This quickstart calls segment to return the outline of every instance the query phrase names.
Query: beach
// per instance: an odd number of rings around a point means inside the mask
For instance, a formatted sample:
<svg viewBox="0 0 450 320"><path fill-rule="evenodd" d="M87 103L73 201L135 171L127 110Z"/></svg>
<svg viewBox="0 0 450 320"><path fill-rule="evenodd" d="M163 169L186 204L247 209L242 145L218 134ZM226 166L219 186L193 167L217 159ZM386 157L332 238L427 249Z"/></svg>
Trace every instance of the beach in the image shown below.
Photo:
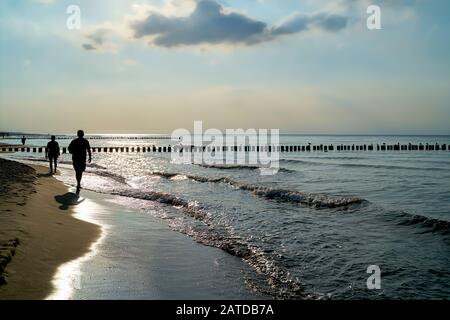
<svg viewBox="0 0 450 320"><path fill-rule="evenodd" d="M168 146L172 141L153 140L151 135L117 139L90 139L92 148L112 148L113 152L95 152L83 176L81 198L70 196L76 185L70 154L61 154L57 173L53 178L33 172L29 175L20 174L47 164L42 153L26 152L4 153L2 157L19 162L20 170L2 170L10 175L3 179L12 182L19 179L24 187L18 188L17 183L9 190L31 190L31 195L26 200L14 199L13 211L2 211L3 216L14 227L1 228L16 231L3 238L18 252L24 248L21 228L29 227L20 212L31 205L31 199L40 195L48 213L50 207L90 226L96 225L100 233L91 238L79 232L69 239L84 239L84 250L73 250L71 257L59 262L46 282L50 289L42 297L49 299L330 299L405 299L410 298L441 299L448 296L449 235L450 225L448 221L450 164L448 151L376 151L362 150L286 152L280 154L280 170L276 175L262 176L257 166L241 165L202 165L174 162L169 153L149 152L115 152L115 148L123 146L135 147ZM309 141L313 144L353 145L384 143L448 144L449 136L314 136L289 135L281 137L281 143L295 146ZM370 265L380 266L383 275L382 290L369 290L366 285ZM12 288L14 264L20 256L16 255L8 265L8 286ZM46 193L50 181L64 188ZM35 147L44 146L47 140L30 139ZM59 210L64 199L73 201L66 210ZM60 147L66 148L71 139L59 139ZM25 264L22 274L33 271L30 264ZM14 240L17 236L20 241L16 249Z"/></svg>
<svg viewBox="0 0 450 320"><path fill-rule="evenodd" d="M12 251L10 246L2 249L2 256L9 256L13 259L5 266L4 275L8 284L0 286L0 299L44 299L53 290L51 281L58 267L62 264L83 255L88 251L90 244L98 238L100 230L98 226L74 218L72 208L62 209L62 204L55 201L54 196L67 194L68 188L62 183L47 174L48 169L41 166L29 167L19 163L0 159L1 165L1 182L2 188L0 207L0 240L2 244L14 242L18 245Z"/></svg>
<svg viewBox="0 0 450 320"><path fill-rule="evenodd" d="M117 198L83 190L80 199L70 192L71 188L47 173L48 168L38 165L30 166L0 158L2 186L0 213L0 231L2 247L1 255L10 257L2 275L6 281L0 288L0 299L195 299L246 299L268 297L254 292L246 286L242 271L251 272L241 260L218 249L201 245L185 235L175 232L156 218L139 212L138 208L127 208L117 203Z"/></svg>

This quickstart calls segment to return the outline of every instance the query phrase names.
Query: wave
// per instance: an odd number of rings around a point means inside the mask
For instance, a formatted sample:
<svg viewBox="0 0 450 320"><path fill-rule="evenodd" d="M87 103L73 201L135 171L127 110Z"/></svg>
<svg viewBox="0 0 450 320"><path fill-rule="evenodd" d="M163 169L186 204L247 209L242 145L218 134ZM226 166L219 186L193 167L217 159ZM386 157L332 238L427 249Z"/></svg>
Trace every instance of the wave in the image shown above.
<svg viewBox="0 0 450 320"><path fill-rule="evenodd" d="M204 168L214 169L223 170L260 170L265 168L260 166L242 165L233 165L235 164L229 165L212 165L200 164L199 166L203 167ZM285 168L278 168L279 173L280 172L296 172L296 170Z"/></svg>
<svg viewBox="0 0 450 320"><path fill-rule="evenodd" d="M401 221L397 223L398 225L415 226L420 227L424 229L422 233L438 233L444 235L450 235L450 222L448 221L432 218L426 217L421 215L406 213L408 212L400 212Z"/></svg>
<svg viewBox="0 0 450 320"><path fill-rule="evenodd" d="M219 182L231 184L235 186L236 182L226 177L205 177L199 176L180 173L171 173L155 171L150 174L155 175L163 177L169 179L177 177L184 177L188 179L203 183L221 183Z"/></svg>
<svg viewBox="0 0 450 320"><path fill-rule="evenodd" d="M162 177L169 179L175 177L179 175L180 175L182 174L175 173L171 173L156 171L150 173L153 175L154 175Z"/></svg>
<svg viewBox="0 0 450 320"><path fill-rule="evenodd" d="M331 208L344 207L356 204L362 204L365 200L355 197L333 196L323 194L309 193L284 189L261 186L257 186L238 182L227 177L205 177L193 175L177 173L153 172L152 174L161 176L167 178L173 178L178 176L182 176L195 181L203 183L225 183L242 190L249 191L253 194L267 199L301 204L317 208Z"/></svg>
<svg viewBox="0 0 450 320"><path fill-rule="evenodd" d="M261 248L249 244L241 239L234 237L223 237L219 235L214 236L204 233L198 233L192 237L197 241L203 244L216 247L221 249L232 255L239 257L249 265L254 268L258 275L266 275L265 283L256 285L258 291L265 293L279 299L318 299L317 294L310 294L306 293L302 284L297 278L293 278L289 273L282 268L275 257Z"/></svg>
<svg viewBox="0 0 450 320"><path fill-rule="evenodd" d="M252 191L253 194L267 198L285 202L297 203L317 208L333 208L344 207L365 202L365 200L355 197L333 196L322 194L308 193L268 187L246 185L241 187L241 189Z"/></svg>
<svg viewBox="0 0 450 320"><path fill-rule="evenodd" d="M275 257L257 246L249 244L246 240L241 237L230 234L226 227L215 224L209 212L195 201L189 201L174 195L146 190L147 191L130 188L124 189L104 191L91 190L97 192L126 197L156 202L174 207L190 217L203 223L205 227L200 228L191 228L185 225L174 227L175 230L186 234L190 236L196 241L205 245L219 248L230 254L240 258L255 269L257 275L264 276L264 283L259 283L258 288L260 291L269 294L275 298L284 299L316 299L315 295L305 293L302 285L297 278L292 278L289 272L285 271Z"/></svg>
<svg viewBox="0 0 450 320"><path fill-rule="evenodd" d="M107 170L107 168L100 165L94 163L90 163L90 165L88 162L87 167L90 167L95 168L103 170ZM71 162L70 163L71 165Z"/></svg>
<svg viewBox="0 0 450 320"><path fill-rule="evenodd" d="M145 192L134 190L130 192L118 192L119 195L154 201L176 207L189 216L206 224L208 229L201 228L196 230L183 228L177 230L190 236L196 241L205 245L215 247L221 249L230 254L240 258L254 268L258 274L265 275L267 284L258 289L270 294L275 297L282 299L309 298L314 297L305 293L302 285L298 279L293 279L277 262L274 258L267 254L261 249L248 243L240 237L229 234L225 228L216 227L211 219L207 210L193 201L188 201L178 197L169 194L154 192Z"/></svg>
<svg viewBox="0 0 450 320"><path fill-rule="evenodd" d="M242 169L247 170L257 170L261 168L259 166L243 165L214 165L200 164L198 165L204 168L210 168L222 170Z"/></svg>
<svg viewBox="0 0 450 320"><path fill-rule="evenodd" d="M121 196L128 197L145 200L153 201L174 206L180 206L182 207L190 205L188 202L176 196L170 194L148 190L144 191L139 190L129 188L131 189L125 189L113 190L109 192L113 195L117 195Z"/></svg>
<svg viewBox="0 0 450 320"><path fill-rule="evenodd" d="M122 184L127 184L126 179L126 178L118 174L115 174L108 171L98 170L88 170L85 172L92 174L104 177L109 178L113 180Z"/></svg>

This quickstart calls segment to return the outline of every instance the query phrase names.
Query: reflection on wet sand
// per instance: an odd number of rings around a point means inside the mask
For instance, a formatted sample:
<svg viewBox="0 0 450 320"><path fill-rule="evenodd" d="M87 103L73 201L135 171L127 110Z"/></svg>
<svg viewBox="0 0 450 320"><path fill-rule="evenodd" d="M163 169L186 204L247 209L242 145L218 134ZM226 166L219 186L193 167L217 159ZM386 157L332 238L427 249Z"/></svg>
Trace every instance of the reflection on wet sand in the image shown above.
<svg viewBox="0 0 450 320"><path fill-rule="evenodd" d="M92 258L96 255L98 246L103 240L106 234L105 227L101 226L101 235L90 247L88 253L81 257L61 265L54 276L52 282L54 290L46 299L49 300L64 300L71 299L74 290L81 289L81 280L82 276L81 269L81 265L86 261ZM96 224L99 224L93 217L94 213L100 212L103 208L92 200L83 198L72 192L67 193L59 196L55 196L55 200L59 203L61 203L60 209L65 210L73 205L74 217L80 220Z"/></svg>

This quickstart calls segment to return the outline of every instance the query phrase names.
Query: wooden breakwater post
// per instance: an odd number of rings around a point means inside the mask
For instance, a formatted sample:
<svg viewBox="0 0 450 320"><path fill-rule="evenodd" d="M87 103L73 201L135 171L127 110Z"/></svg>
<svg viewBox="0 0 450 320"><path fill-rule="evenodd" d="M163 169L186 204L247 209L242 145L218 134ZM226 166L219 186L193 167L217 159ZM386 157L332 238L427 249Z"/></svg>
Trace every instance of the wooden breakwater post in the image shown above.
<svg viewBox="0 0 450 320"><path fill-rule="evenodd" d="M147 146L115 147L91 147L91 151L99 153L129 153L140 152L145 153L149 152L158 153L187 152L209 153L218 151L227 152L275 152L288 153L311 152L328 152L332 151L345 152L358 152L371 151L390 152L411 151L415 152L446 151L450 151L450 144L426 143L412 144L414 143L402 144L398 143L394 144L379 143L377 144L353 144L349 145L341 144L336 145L331 144L327 145L326 144L314 145L310 144L304 145L262 145L206 146L182 145L174 146L169 145L163 146ZM27 152L40 153L45 152L46 147L42 147L36 146L32 147L8 146L1 146L0 151L5 152ZM67 147L62 147L62 155L68 152Z"/></svg>

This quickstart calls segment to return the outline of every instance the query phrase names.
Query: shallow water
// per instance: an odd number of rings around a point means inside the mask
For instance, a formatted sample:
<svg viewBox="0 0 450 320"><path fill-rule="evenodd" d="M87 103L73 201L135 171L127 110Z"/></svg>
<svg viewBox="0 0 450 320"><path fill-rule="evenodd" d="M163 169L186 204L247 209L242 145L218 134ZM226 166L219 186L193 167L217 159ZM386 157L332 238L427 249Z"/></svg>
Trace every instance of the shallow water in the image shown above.
<svg viewBox="0 0 450 320"><path fill-rule="evenodd" d="M183 234L171 231L168 226L149 212L161 210L157 205L152 209L143 201L127 198L100 195L84 190L82 195L86 198L81 204L73 207L76 217L102 226L102 235L92 247L91 252L84 256L60 266L54 278L55 291L47 299L182 299L263 299L268 297L253 291L245 283L245 273L251 273L250 268L238 258L228 255L223 251L196 243ZM147 210L139 210L143 205Z"/></svg>
<svg viewBox="0 0 450 320"><path fill-rule="evenodd" d="M85 188L139 201L141 210L164 220L173 229L189 235L200 243L221 248L245 261L255 273L249 282L261 292L277 298L329 297L337 299L388 298L402 299L417 298L449 298L450 291L450 151L333 152L306 152L281 154L280 166L283 170L273 176L261 176L259 169L236 167L232 168L210 167L172 162L168 154L144 154L94 153L94 165L88 168L83 183ZM281 144L301 145L310 142L314 144L427 143L450 143L449 136L399 136L280 136ZM381 269L381 290L368 290L366 285L368 265L378 265ZM130 141L93 141L92 146L130 145ZM169 144L169 141L132 140L133 145ZM61 166L70 168L70 157L64 154ZM73 178L69 172L61 177L65 182L73 184ZM32 158L38 155L16 153L15 157ZM30 140L33 144L44 145L43 141ZM155 202L161 210L154 210Z"/></svg>

